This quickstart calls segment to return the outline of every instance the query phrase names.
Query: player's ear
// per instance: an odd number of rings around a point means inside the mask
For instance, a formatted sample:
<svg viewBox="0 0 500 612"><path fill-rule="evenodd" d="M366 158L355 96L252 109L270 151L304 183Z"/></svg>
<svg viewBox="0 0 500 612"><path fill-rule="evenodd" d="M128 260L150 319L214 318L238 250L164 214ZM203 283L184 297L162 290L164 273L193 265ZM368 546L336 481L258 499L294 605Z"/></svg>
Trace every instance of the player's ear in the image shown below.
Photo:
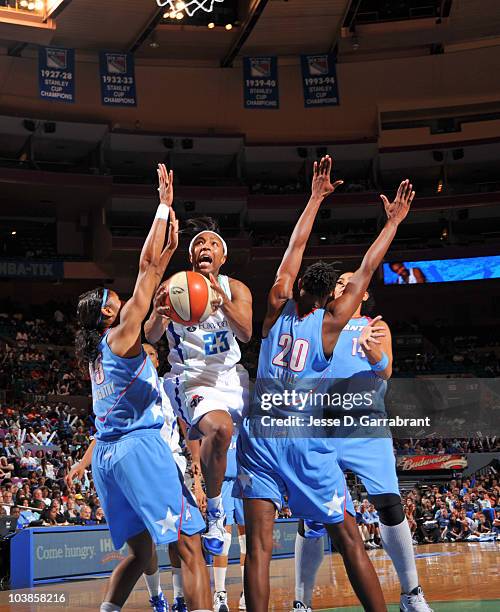
<svg viewBox="0 0 500 612"><path fill-rule="evenodd" d="M365 292L363 296L362 301L365 302L369 299L369 293L367 292Z"/></svg>
<svg viewBox="0 0 500 612"><path fill-rule="evenodd" d="M298 288L299 292L301 291L302 287L302 278L299 278L298 281Z"/></svg>
<svg viewBox="0 0 500 612"><path fill-rule="evenodd" d="M225 256L223 256L221 260L220 266L224 265L225 261L226 263L227 257Z"/></svg>

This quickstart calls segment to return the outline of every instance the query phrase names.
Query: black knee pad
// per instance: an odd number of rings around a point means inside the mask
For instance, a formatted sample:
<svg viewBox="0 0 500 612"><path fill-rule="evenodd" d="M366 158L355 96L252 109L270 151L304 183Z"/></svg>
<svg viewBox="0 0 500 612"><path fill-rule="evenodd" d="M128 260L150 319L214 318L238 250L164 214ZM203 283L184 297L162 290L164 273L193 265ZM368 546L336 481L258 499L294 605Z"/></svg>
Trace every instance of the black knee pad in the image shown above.
<svg viewBox="0 0 500 612"><path fill-rule="evenodd" d="M299 519L297 530L299 535L303 537L305 537L305 528L304 521L303 519Z"/></svg>
<svg viewBox="0 0 500 612"><path fill-rule="evenodd" d="M381 523L387 526L395 526L403 522L405 516L402 505L400 496L396 494L382 494L378 495L373 495L368 497L369 501L373 504L379 515Z"/></svg>

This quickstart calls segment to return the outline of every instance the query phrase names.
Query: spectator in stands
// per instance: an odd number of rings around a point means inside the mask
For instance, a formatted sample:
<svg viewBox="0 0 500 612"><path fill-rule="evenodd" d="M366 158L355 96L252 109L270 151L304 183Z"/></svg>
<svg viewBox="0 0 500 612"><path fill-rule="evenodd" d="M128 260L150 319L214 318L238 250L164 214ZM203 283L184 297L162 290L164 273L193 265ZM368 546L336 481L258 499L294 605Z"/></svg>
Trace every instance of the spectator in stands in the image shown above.
<svg viewBox="0 0 500 612"><path fill-rule="evenodd" d="M6 456L2 456L0 459L0 480L6 479L10 479L14 470L14 464L9 462Z"/></svg>
<svg viewBox="0 0 500 612"><path fill-rule="evenodd" d="M98 507L95 512L95 520L97 524L106 524L106 520L105 518L103 509L100 507Z"/></svg>
<svg viewBox="0 0 500 612"><path fill-rule="evenodd" d="M36 470L39 464L36 458L32 456L32 451L28 449L24 452L24 456L21 460L20 465L24 472L28 472Z"/></svg>
<svg viewBox="0 0 500 612"><path fill-rule="evenodd" d="M5 490L3 494L3 507L5 510L5 514L10 515L11 508L13 505L12 497L13 499L12 492L9 490Z"/></svg>
<svg viewBox="0 0 500 612"><path fill-rule="evenodd" d="M80 516L78 522L78 524L83 525L95 525L96 521L91 519L91 510L90 506L86 505L83 505L80 511Z"/></svg>

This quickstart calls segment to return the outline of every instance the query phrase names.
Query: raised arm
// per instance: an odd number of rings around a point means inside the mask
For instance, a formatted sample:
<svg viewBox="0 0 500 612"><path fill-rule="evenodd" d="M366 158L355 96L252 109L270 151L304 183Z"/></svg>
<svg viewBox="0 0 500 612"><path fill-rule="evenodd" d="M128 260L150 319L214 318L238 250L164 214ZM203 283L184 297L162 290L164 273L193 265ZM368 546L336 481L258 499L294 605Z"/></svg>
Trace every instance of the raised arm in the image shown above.
<svg viewBox="0 0 500 612"><path fill-rule="evenodd" d="M332 165L332 159L327 155L318 162L314 162L311 196L291 235L288 247L284 255L276 276L274 284L269 293L267 311L263 326L263 338L267 335L287 300L292 297L294 284L301 267L303 255L318 211L324 199L334 191L344 181L340 180L331 183L330 176Z"/></svg>
<svg viewBox="0 0 500 612"><path fill-rule="evenodd" d="M325 324L329 332L340 333L355 311L368 287L374 273L382 261L395 235L399 225L407 215L414 197L415 193L409 180L405 180L400 185L394 201L390 203L385 195L380 195L388 218L384 227L365 255L359 269L354 273L341 296L329 304L330 316L325 318Z"/></svg>
<svg viewBox="0 0 500 612"><path fill-rule="evenodd" d="M170 318L158 314L157 307L165 303L166 286L162 286L156 290L153 302L153 308L149 317L144 326L144 331L146 338L150 343L155 344L160 340L168 325ZM161 257L160 267L163 271L161 276L158 281L159 283L170 261L172 256L178 245L179 224L175 216L175 213L172 207L170 220L171 226L168 245L164 250Z"/></svg>
<svg viewBox="0 0 500 612"><path fill-rule="evenodd" d="M120 313L120 324L111 330L108 337L109 344L114 353L121 356L130 356L139 352L141 340L140 336L142 323L150 308L153 295L159 284L173 252L170 247L175 241L176 222L171 208L173 197L173 172L168 173L164 165L160 164L158 169L160 198L160 204L154 220L141 252L139 264L139 272L132 296L123 307ZM170 226L170 234L169 243L164 247L168 219L171 214L174 218Z"/></svg>

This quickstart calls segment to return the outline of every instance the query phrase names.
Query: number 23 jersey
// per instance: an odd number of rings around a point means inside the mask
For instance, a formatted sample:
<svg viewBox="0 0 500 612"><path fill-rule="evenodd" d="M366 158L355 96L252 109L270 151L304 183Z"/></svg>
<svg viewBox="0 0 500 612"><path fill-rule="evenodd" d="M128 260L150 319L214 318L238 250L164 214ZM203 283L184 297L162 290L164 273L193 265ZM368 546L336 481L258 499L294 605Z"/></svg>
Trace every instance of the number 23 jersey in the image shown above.
<svg viewBox="0 0 500 612"><path fill-rule="evenodd" d="M166 335L169 345L169 362L171 366L169 377L178 376L185 386L216 386L217 382L227 374L241 359L240 347L225 315L219 308L203 322L192 326L184 326L170 321L166 331ZM219 275L217 280L230 300L231 294L228 276Z"/></svg>

